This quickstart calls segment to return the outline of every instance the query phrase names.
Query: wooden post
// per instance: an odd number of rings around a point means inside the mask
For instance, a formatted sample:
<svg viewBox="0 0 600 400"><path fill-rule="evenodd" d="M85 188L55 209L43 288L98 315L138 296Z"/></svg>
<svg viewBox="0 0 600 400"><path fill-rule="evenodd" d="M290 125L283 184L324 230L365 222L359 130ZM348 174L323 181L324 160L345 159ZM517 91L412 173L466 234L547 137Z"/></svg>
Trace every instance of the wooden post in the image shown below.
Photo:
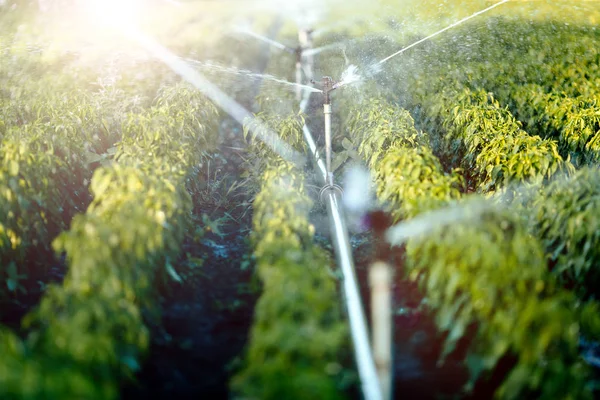
<svg viewBox="0 0 600 400"><path fill-rule="evenodd" d="M384 234L392 222L390 216L381 210L377 210L369 213L370 224L373 229L376 245L374 261L369 267L369 282L371 290L371 302L372 344L373 354L383 399L388 400L392 399L393 385L393 316L392 309L393 305L392 292L393 268L387 261L391 256L389 246L384 239Z"/></svg>
<svg viewBox="0 0 600 400"><path fill-rule="evenodd" d="M392 333L393 329L392 324L392 295L391 290L392 272L390 267L387 263L380 261L376 261L370 265L369 274L369 282L371 290L372 345L373 354L382 394L384 400L389 400L391 397L392 381Z"/></svg>

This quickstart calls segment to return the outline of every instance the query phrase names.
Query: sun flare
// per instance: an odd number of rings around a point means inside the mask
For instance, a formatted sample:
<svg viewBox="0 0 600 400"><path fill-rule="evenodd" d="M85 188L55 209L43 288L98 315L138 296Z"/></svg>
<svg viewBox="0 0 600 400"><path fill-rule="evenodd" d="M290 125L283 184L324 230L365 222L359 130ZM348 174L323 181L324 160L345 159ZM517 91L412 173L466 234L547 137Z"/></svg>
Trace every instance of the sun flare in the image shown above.
<svg viewBox="0 0 600 400"><path fill-rule="evenodd" d="M132 28L137 24L142 6L142 0L82 0L83 10L87 18L95 23L120 29L128 29Z"/></svg>

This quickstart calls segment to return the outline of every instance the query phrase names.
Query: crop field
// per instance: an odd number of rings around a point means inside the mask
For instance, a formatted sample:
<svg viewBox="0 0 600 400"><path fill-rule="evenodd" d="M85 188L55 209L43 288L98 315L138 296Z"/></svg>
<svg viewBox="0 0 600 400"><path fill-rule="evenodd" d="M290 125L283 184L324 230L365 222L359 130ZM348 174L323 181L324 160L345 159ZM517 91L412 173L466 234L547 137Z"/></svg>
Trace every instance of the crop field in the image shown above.
<svg viewBox="0 0 600 400"><path fill-rule="evenodd" d="M586 0L378 0L278 1L270 0L0 0L0 400L151 399L591 399L600 398L600 1Z"/></svg>

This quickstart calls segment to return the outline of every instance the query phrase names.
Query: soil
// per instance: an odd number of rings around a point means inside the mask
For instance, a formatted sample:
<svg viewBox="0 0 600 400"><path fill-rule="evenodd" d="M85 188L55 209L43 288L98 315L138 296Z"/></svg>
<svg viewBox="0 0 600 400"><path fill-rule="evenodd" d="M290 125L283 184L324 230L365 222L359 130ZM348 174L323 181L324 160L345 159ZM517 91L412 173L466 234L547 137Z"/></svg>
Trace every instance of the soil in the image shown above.
<svg viewBox="0 0 600 400"><path fill-rule="evenodd" d="M239 126L227 117L221 123L220 132L223 143L205 164L190 178L196 183L190 190L194 203L194 218L196 227L204 227L204 233L195 241L189 234L182 248L181 259L174 267L184 282L175 282L161 292L161 324L151 326L151 344L148 357L136 381L123 389L121 399L126 400L157 398L200 399L225 399L229 397L228 382L237 358L242 356L252 322L254 306L261 290L253 274L254 266L249 238L252 220L250 205L252 194L243 186L236 186L244 169L244 144Z"/></svg>
<svg viewBox="0 0 600 400"><path fill-rule="evenodd" d="M152 341L148 358L136 384L125 388L122 394L122 399L172 398L185 399L226 399L228 395L229 364L241 353L246 342L253 315L253 309L259 291L252 286L252 266L243 269L241 263L249 249L246 234L238 231L236 225L225 228L230 231L222 235L209 235L202 244L188 243L184 244L184 251L194 258L202 258L204 262L195 273L182 284L174 288L161 299L162 325L152 327Z"/></svg>

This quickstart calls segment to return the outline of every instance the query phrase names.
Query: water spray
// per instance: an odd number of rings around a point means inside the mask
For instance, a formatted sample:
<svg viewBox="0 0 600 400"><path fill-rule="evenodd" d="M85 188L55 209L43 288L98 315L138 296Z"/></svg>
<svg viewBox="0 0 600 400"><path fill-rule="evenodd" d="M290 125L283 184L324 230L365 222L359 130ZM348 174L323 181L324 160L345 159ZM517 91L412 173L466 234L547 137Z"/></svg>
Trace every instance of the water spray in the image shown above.
<svg viewBox="0 0 600 400"><path fill-rule="evenodd" d="M312 82L313 78L314 55L326 50L339 46L339 43L335 43L316 48L312 48L313 40L313 29L309 28L301 28L298 32L298 40L299 44L294 48L246 29L239 29L238 32L246 34L271 45L295 56L296 97L298 101L302 101L302 91L305 87L302 83L302 77L304 73L307 82Z"/></svg>
<svg viewBox="0 0 600 400"><path fill-rule="evenodd" d="M469 20L480 15L489 11L501 5L506 3L511 0L503 0L484 9L479 11L456 22L432 34L409 45L403 48L397 52L383 59L376 64L377 65L383 64L390 59L402 53L419 44L431 39L436 36L450 29L460 25Z"/></svg>

